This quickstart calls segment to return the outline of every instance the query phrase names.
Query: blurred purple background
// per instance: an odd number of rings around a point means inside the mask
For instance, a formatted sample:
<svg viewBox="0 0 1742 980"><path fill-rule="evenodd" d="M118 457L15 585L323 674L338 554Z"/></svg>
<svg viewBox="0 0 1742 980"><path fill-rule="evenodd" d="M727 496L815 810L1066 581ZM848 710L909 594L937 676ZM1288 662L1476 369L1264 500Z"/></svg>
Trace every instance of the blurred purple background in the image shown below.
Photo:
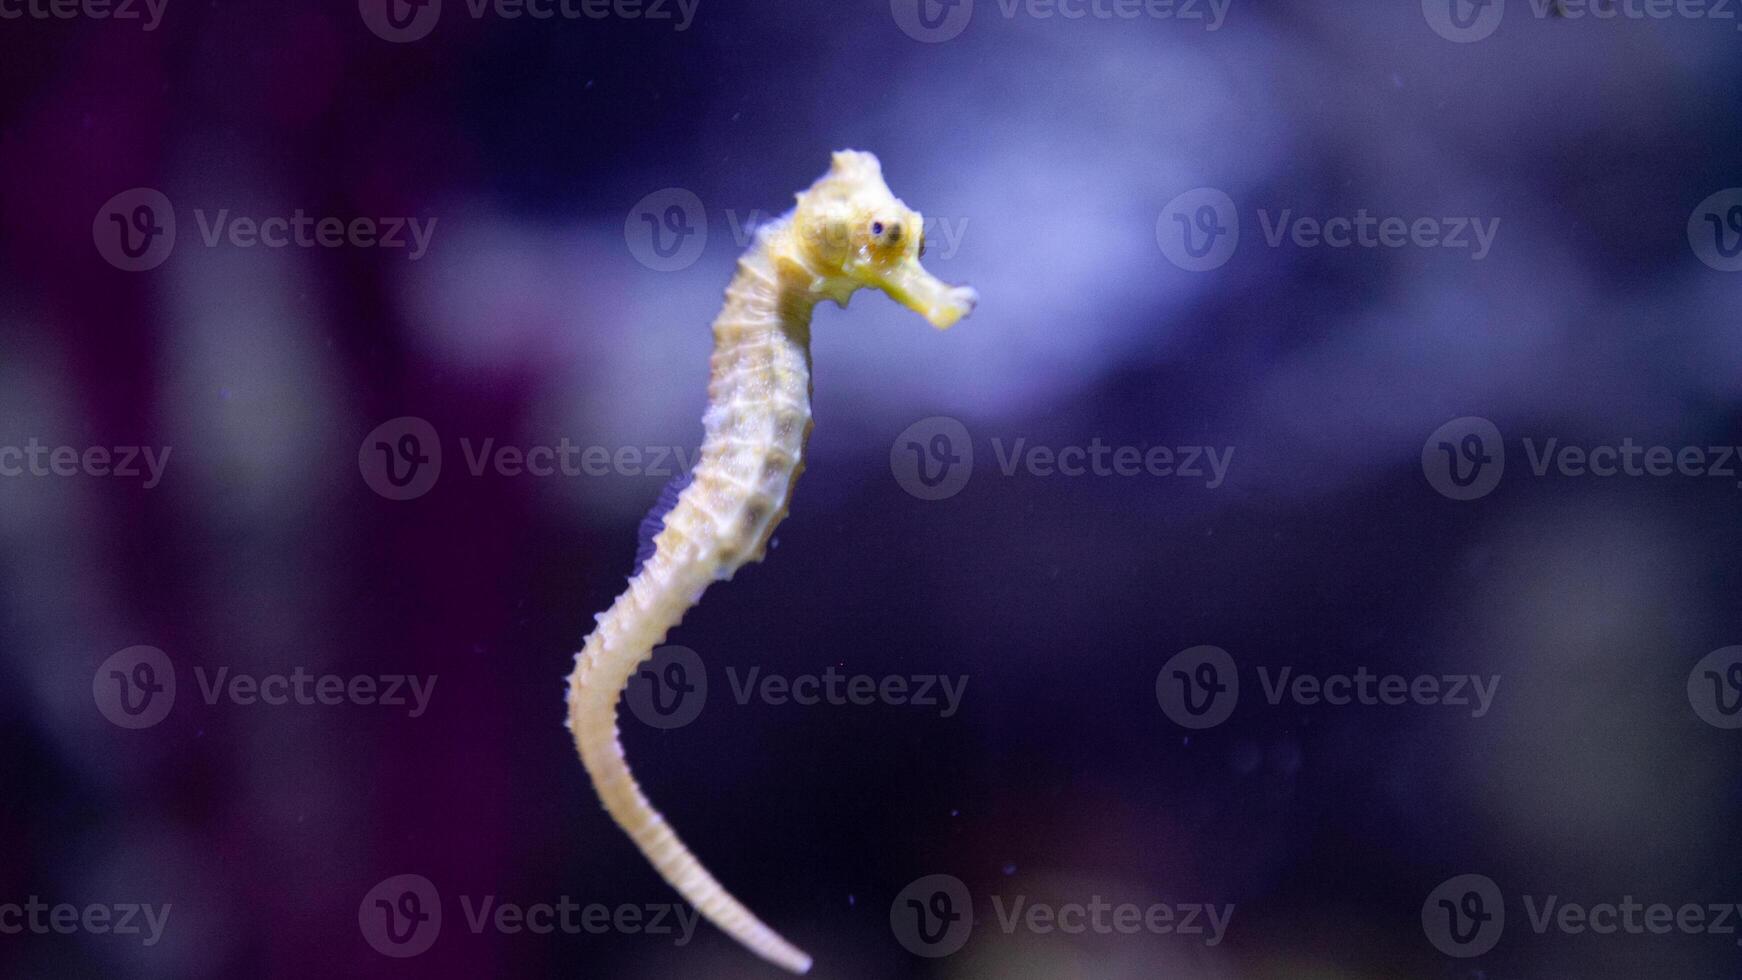
<svg viewBox="0 0 1742 980"><path fill-rule="evenodd" d="M818 960L817 977L1737 978L1736 936L1537 933L1523 901L1742 902L1740 738L1698 710L1701 658L1742 641L1740 477L1535 475L1532 454L1546 443L1717 448L1742 443L1742 275L1729 270L1742 202L1742 37L1736 19L1584 17L1543 0L1230 4L1217 22L995 0L730 3L620 7L603 17L510 18L457 1L166 2L155 25L1 2L0 99L0 830L0 975L155 977L773 976L706 923L686 943L633 928L536 934L468 923L479 903L657 906L675 898L602 811L560 723L569 658L632 567L636 522L667 480L650 456L699 443L712 316L754 216L778 215L841 147L877 152L893 191L927 215L932 271L981 291L977 314L942 336L880 296L817 313L811 462L769 561L714 589L672 638L706 663L709 698L694 722L664 731L624 715L626 751L650 796L730 889ZM1267 703L1258 670L1500 677L1493 708ZM1002 929L1013 900L1234 905L1225 939ZM908 704L736 703L733 680L823 674L967 678L957 712ZM1017 439L1025 446L1212 447L1232 453L1225 479L1003 471ZM289 675L424 678L426 710L362 703L267 705L204 692L212 677ZM1360 213L1405 220L1471 218L1495 231L1490 247L1331 247L1270 229ZM1487 874L1506 893L1506 932L1491 952L1459 959L1434 946L1422 910L1442 881ZM1171 657L1202 644L1227 650L1240 672L1239 704L1219 726L1188 730L1157 699ZM950 956L916 956L890 919L911 881L952 874L972 893L973 935ZM429 422L444 458L439 480L411 500L389 500L364 477L376 428L407 415ZM383 956L365 925L372 888L406 873L433 883L444 921L427 953ZM1435 491L1436 430L1466 416L1490 420L1505 441L1505 477L1478 500ZM901 466L909 427L938 415L959 421L975 455L970 478L948 499L925 500ZM142 644L164 652L178 685L167 717L128 729L104 700L111 658ZM3 931L32 896L52 905L170 904L158 941L85 929ZM1231 201L1240 244L1214 269L1181 268L1176 213L1198 187ZM139 187L161 192L177 223L155 268L129 272L105 219L133 220ZM605 471L541 477L469 462L494 447L604 447ZM347 224L342 245L267 247L211 228L298 214ZM90 448L167 447L159 480L93 473ZM79 451L77 473L4 468L31 444ZM422 250L348 234L358 218L424 228ZM667 261L641 228L701 244Z"/></svg>

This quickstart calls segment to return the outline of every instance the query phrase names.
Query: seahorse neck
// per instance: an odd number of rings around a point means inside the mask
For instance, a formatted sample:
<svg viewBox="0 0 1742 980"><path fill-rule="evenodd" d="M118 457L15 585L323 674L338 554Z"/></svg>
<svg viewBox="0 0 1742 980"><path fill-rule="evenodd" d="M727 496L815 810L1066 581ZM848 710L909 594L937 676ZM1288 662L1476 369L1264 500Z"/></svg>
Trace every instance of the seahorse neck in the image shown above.
<svg viewBox="0 0 1742 980"><path fill-rule="evenodd" d="M720 323L750 317L772 327L764 318L773 318L789 340L802 346L808 354L811 318L815 307L824 297L820 284L823 279L811 267L803 249L798 247L790 228L791 215L758 230L754 244L739 259L736 272L726 291L726 303L715 321L716 344L720 343Z"/></svg>

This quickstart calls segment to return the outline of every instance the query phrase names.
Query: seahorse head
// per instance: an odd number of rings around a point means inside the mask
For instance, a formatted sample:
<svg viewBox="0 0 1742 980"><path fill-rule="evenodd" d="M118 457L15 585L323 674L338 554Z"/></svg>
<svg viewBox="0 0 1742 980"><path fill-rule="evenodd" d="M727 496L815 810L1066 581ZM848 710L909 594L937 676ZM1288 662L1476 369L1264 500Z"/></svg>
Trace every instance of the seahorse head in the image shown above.
<svg viewBox="0 0 1742 980"><path fill-rule="evenodd" d="M818 276L817 292L843 305L855 290L867 287L879 289L898 302L920 314L940 329L946 329L974 310L978 294L970 287L947 285L925 270L921 262L926 247L924 217L896 198L885 183L877 156L867 152L843 151L833 153L831 169L800 195L788 232L806 257L805 265Z"/></svg>

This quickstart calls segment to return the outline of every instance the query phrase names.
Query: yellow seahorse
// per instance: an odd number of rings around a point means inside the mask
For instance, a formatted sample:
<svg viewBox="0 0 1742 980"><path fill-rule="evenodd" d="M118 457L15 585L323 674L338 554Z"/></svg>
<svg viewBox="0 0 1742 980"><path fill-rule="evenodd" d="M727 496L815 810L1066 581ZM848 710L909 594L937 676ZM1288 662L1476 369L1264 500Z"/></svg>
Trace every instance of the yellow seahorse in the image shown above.
<svg viewBox="0 0 1742 980"><path fill-rule="evenodd" d="M890 193L874 154L844 150L833 155L830 171L799 195L793 211L758 230L753 246L741 258L716 320L704 444L690 484L682 490L653 541L653 551L585 641L568 681L568 727L605 808L665 879L707 918L762 958L796 973L808 972L812 959L756 918L715 880L649 803L628 768L619 737L616 706L627 681L713 581L729 579L745 563L761 560L775 526L785 517L811 429L810 325L813 308L824 299L845 306L856 289L876 287L944 330L971 312L978 298L971 288L946 286L919 263L925 249L923 218Z"/></svg>

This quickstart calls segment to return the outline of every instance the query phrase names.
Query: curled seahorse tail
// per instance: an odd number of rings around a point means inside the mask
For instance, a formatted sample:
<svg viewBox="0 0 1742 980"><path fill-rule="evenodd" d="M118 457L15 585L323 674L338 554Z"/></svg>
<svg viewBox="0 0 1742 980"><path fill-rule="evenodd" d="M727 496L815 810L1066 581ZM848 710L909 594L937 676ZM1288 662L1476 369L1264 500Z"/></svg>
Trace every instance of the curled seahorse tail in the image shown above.
<svg viewBox="0 0 1742 980"><path fill-rule="evenodd" d="M711 579L697 579L694 562L668 561L657 555L632 579L629 587L610 609L597 617L598 625L585 643L569 679L568 722L582 761L605 807L663 878L705 917L758 956L800 975L809 971L812 958L768 927L720 885L651 805L627 765L617 726L617 704L629 679L699 597Z"/></svg>

